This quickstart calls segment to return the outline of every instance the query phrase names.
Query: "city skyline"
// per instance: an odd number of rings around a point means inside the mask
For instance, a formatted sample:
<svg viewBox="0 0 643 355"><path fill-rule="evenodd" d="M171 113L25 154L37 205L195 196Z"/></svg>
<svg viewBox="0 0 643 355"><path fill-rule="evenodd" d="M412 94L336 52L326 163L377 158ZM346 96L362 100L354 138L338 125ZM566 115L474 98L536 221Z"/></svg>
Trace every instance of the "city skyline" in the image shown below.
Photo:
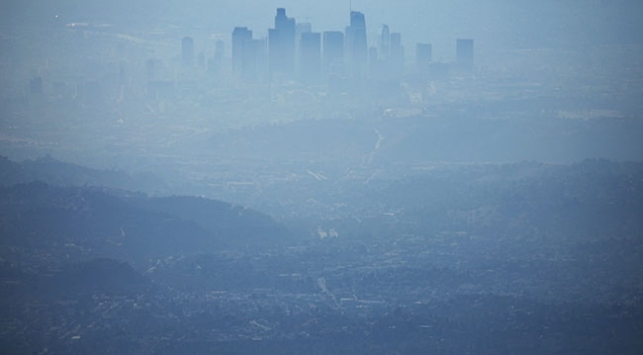
<svg viewBox="0 0 643 355"><path fill-rule="evenodd" d="M641 24L636 15L642 11L643 3L635 1L585 2L581 5L575 1L543 1L539 2L490 0L482 3L468 0L452 1L440 0L429 2L413 0L403 0L392 4L382 1L352 1L353 9L368 14L370 24L367 32L369 36L377 35L382 24L387 23L406 35L410 43L422 42L428 39L411 37L416 33L429 36L436 54L447 50L456 38L467 38L475 36L478 42L490 48L542 47L597 42L607 43L615 40L631 42L641 38ZM49 24L77 22L100 23L114 23L119 26L158 26L160 21L183 27L187 30L204 30L209 34L227 34L236 24L253 28L268 28L272 23L272 18L264 16L278 7L288 8L290 15L295 18L309 17L319 32L343 27L350 9L348 0L332 0L321 3L310 0L297 1L291 0L256 2L252 0L207 2L199 0L177 1L169 0L148 4L149 0L135 0L126 4L122 1L105 2L100 0L69 5L69 0L54 0L45 2L30 0L22 1L8 0L2 3L0 23L33 23L37 21ZM196 38L199 33L184 33ZM145 19L138 18L145 9ZM436 40L432 37L438 37L445 40Z"/></svg>
<svg viewBox="0 0 643 355"><path fill-rule="evenodd" d="M292 13L288 8L278 7L277 10L283 10L282 16L286 19L293 21L296 26L305 25L307 26L306 32L317 32L322 34L326 32L343 32L345 36L351 27L351 23L355 21L362 21L360 32L361 40L367 43L366 47L380 47L383 34L381 30L392 28L399 29L391 34L395 37L397 35L399 41L399 35L404 32L400 28L394 21L380 21L376 24L371 24L377 21L364 20L370 16L367 12L351 7L345 17L347 21L341 22L333 27L318 26L317 23L320 17L313 18L308 16L298 17L299 16L286 17L285 12ZM433 42L439 43L445 40L435 35L431 36L420 31L412 31L405 34L404 39L398 44L408 49L407 58L415 58L414 50L417 43L431 43L433 47L437 47ZM271 35L271 30L276 31L277 23L272 27L261 28L260 26L252 26L245 22L236 24L233 27L245 27L253 31L254 36L259 39L265 38L269 40ZM453 49L453 55L444 55L437 57L442 61L450 61L455 58L455 49ZM468 35L466 36L457 36L451 41L449 46L455 48L455 39L470 38L473 36ZM295 42L300 40L301 33L298 27L296 35ZM226 34L220 34L216 35L226 38ZM362 56L366 56L366 52L362 49L363 52ZM326 22L321 17L321 23ZM430 37L435 37L433 41ZM349 45L347 41L345 44Z"/></svg>
<svg viewBox="0 0 643 355"><path fill-rule="evenodd" d="M406 72L406 66L412 63L405 58L416 58L412 71L417 73L426 74L430 72L429 67L433 62L432 43L421 42L409 47L421 49L419 54L406 56L402 33L392 32L387 24L381 25L381 33L377 40L369 40L367 34L367 18L365 14L351 9L348 23L343 31L335 30L320 32L313 31L313 25L306 17L302 23L288 16L286 8L277 8L273 27L254 32L247 27L235 26L231 36L232 48L232 71L243 74L244 79L263 80L273 80L273 74L285 75L289 78L296 78L304 84L321 84L326 82L329 75L351 78L352 81L367 79L374 80L400 80ZM474 72L473 47L473 39L458 38L455 44L456 59L453 66L460 72ZM467 44L465 51L462 42Z"/></svg>
<svg viewBox="0 0 643 355"><path fill-rule="evenodd" d="M643 2L630 0L327 0L33 0L1 0L0 9L0 262L3 287L0 348L11 354L358 354L602 354L643 353L643 219L643 21Z"/></svg>

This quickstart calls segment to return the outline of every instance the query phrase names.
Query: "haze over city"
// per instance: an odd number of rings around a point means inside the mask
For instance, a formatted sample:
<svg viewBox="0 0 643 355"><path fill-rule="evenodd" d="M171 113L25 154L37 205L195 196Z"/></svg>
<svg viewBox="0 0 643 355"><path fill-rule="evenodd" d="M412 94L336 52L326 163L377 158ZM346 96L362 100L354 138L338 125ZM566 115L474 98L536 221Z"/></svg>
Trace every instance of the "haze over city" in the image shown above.
<svg viewBox="0 0 643 355"><path fill-rule="evenodd" d="M626 0L496 1L300 1L4 0L0 5L0 346L10 353L199 354L354 354L641 353L643 337L643 220L643 2Z"/></svg>

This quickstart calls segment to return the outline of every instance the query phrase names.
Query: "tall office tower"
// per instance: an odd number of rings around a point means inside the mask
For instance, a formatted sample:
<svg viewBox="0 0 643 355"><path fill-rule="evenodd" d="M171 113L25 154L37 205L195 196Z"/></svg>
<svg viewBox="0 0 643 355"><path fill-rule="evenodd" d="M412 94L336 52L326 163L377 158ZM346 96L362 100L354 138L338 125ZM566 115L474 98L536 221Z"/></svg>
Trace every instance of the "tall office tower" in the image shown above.
<svg viewBox="0 0 643 355"><path fill-rule="evenodd" d="M372 65L378 62L378 51L376 47L375 46L371 46L368 50L368 56L369 64Z"/></svg>
<svg viewBox="0 0 643 355"><path fill-rule="evenodd" d="M261 81L267 72L267 43L265 38L261 39L253 39L246 43L246 47L244 52L243 67L244 76L248 79L255 81Z"/></svg>
<svg viewBox="0 0 643 355"><path fill-rule="evenodd" d="M323 63L324 69L327 73L340 74L343 72L344 66L344 34L339 31L327 31L323 33Z"/></svg>
<svg viewBox="0 0 643 355"><path fill-rule="evenodd" d="M286 17L286 10L283 8L278 8L275 18L275 29L269 29L268 45L269 47L269 65L271 71L288 73L294 71L295 67L296 41L296 28L295 19Z"/></svg>
<svg viewBox="0 0 643 355"><path fill-rule="evenodd" d="M301 23L296 23L296 31L295 29L296 35L296 40L297 42L301 40L301 36L303 33L307 33L312 32L312 24L309 22L305 22Z"/></svg>
<svg viewBox="0 0 643 355"><path fill-rule="evenodd" d="M200 68L204 68L206 63L206 57L204 52L202 50L197 56L197 66Z"/></svg>
<svg viewBox="0 0 643 355"><path fill-rule="evenodd" d="M354 77L364 77L366 73L368 56L368 50L366 34L366 28L365 17L361 12L351 11L350 16L350 26L347 27L346 34L348 49L350 73Z"/></svg>
<svg viewBox="0 0 643 355"><path fill-rule="evenodd" d="M428 72L430 64L432 60L432 45L425 43L418 43L416 46L416 67L419 72Z"/></svg>
<svg viewBox="0 0 643 355"><path fill-rule="evenodd" d="M390 56L389 58L391 74L398 76L403 74L405 57L404 54L404 47L402 46L401 35L400 33L390 33Z"/></svg>
<svg viewBox="0 0 643 355"><path fill-rule="evenodd" d="M239 73L244 71L244 63L247 57L246 51L249 51L249 44L252 40L253 35L251 30L246 27L235 27L232 34L232 65L233 71Z"/></svg>
<svg viewBox="0 0 643 355"><path fill-rule="evenodd" d="M473 39L457 39L456 46L456 67L460 70L469 72L473 71L474 59L474 44Z"/></svg>
<svg viewBox="0 0 643 355"><path fill-rule="evenodd" d="M308 84L319 84L321 80L321 33L306 32L301 34L300 47L300 53L299 64L300 76L303 83Z"/></svg>
<svg viewBox="0 0 643 355"><path fill-rule="evenodd" d="M184 37L181 42L182 46L182 61L183 67L189 67L193 66L194 62L194 43L192 38L190 37Z"/></svg>
<svg viewBox="0 0 643 355"><path fill-rule="evenodd" d="M271 73L282 72L287 71L286 69L287 65L284 63L283 42L280 35L279 31L276 29L268 29L268 47L269 65L269 69Z"/></svg>
<svg viewBox="0 0 643 355"><path fill-rule="evenodd" d="M380 46L380 59L385 60L387 59L390 53L390 31L388 25L383 25L381 33Z"/></svg>
<svg viewBox="0 0 643 355"><path fill-rule="evenodd" d="M378 58L378 50L376 46L371 46L368 50L368 72L371 79L375 78L381 74L381 63Z"/></svg>
<svg viewBox="0 0 643 355"><path fill-rule="evenodd" d="M299 64L298 62L301 58L301 52L300 50L302 34L312 32L312 24L309 22L297 22L295 28L295 35L296 51L297 55L296 60L296 64L297 68L299 68Z"/></svg>
<svg viewBox="0 0 643 355"><path fill-rule="evenodd" d="M225 51L225 44L223 40L217 40L215 46L215 50L214 57L216 61L220 61L223 59Z"/></svg>
<svg viewBox="0 0 643 355"><path fill-rule="evenodd" d="M221 40L217 40L215 44L214 53L214 57L207 59L207 71L212 74L216 74L221 70L225 49L225 43Z"/></svg>

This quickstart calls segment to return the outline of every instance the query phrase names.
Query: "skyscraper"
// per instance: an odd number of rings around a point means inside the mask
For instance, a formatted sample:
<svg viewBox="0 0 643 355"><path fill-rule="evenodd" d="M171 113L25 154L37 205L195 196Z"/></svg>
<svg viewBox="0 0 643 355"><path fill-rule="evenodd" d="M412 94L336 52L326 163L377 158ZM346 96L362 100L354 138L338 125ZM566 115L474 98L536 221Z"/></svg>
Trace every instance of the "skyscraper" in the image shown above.
<svg viewBox="0 0 643 355"><path fill-rule="evenodd" d="M286 17L286 10L283 8L278 8L275 18L275 25L274 29L269 29L268 43L269 51L269 62L270 70L274 72L293 72L295 68L295 49L296 43L295 39L296 29L295 19Z"/></svg>
<svg viewBox="0 0 643 355"><path fill-rule="evenodd" d="M181 42L182 48L182 63L183 67L187 68L193 66L194 62L194 43L192 37L184 37Z"/></svg>
<svg viewBox="0 0 643 355"><path fill-rule="evenodd" d="M351 11L350 16L350 26L347 27L346 34L348 48L350 72L352 76L357 78L364 77L367 69L368 51L366 32L366 27L365 16L361 12Z"/></svg>
<svg viewBox="0 0 643 355"><path fill-rule="evenodd" d="M225 43L221 40L217 40L215 46L215 52L214 57L216 61L221 61L223 58L225 50Z"/></svg>
<svg viewBox="0 0 643 355"><path fill-rule="evenodd" d="M432 60L432 45L425 43L418 43L416 46L416 67L419 72L428 72L430 64Z"/></svg>
<svg viewBox="0 0 643 355"><path fill-rule="evenodd" d="M300 68L299 60L301 60L301 48L302 34L312 32L312 24L309 22L296 22L295 29L295 39L296 61L296 68Z"/></svg>
<svg viewBox="0 0 643 355"><path fill-rule="evenodd" d="M295 27L296 37L296 41L300 41L301 40L301 36L303 33L307 33L312 32L312 24L309 22L298 22Z"/></svg>
<svg viewBox="0 0 643 355"><path fill-rule="evenodd" d="M327 31L323 33L323 62L324 68L327 73L341 74L344 69L344 34L339 31Z"/></svg>
<svg viewBox="0 0 643 355"><path fill-rule="evenodd" d="M370 79L374 79L380 74L381 70L381 62L378 58L378 50L376 46L372 46L368 48L368 74Z"/></svg>
<svg viewBox="0 0 643 355"><path fill-rule="evenodd" d="M385 60L387 59L390 53L390 31L388 25L383 25L381 33L380 46L380 59Z"/></svg>
<svg viewBox="0 0 643 355"><path fill-rule="evenodd" d="M313 32L305 32L301 34L300 47L300 58L299 62L300 76L303 83L310 84L319 84L321 77L321 34Z"/></svg>
<svg viewBox="0 0 643 355"><path fill-rule="evenodd" d="M395 76L399 76L403 73L405 57L404 54L404 48L402 44L401 33L390 33L390 69Z"/></svg>
<svg viewBox="0 0 643 355"><path fill-rule="evenodd" d="M260 81L264 79L264 76L267 72L267 43L265 38L261 39L251 39L246 45L244 53L243 69L246 79L253 81Z"/></svg>
<svg viewBox="0 0 643 355"><path fill-rule="evenodd" d="M456 46L456 66L458 70L470 72L473 71L474 59L474 44L473 39L457 39Z"/></svg>
<svg viewBox="0 0 643 355"><path fill-rule="evenodd" d="M253 35L251 30L246 27L235 27L232 34L232 63L233 71L239 73L244 71L244 63L247 56L246 52L250 51L250 43L252 40Z"/></svg>

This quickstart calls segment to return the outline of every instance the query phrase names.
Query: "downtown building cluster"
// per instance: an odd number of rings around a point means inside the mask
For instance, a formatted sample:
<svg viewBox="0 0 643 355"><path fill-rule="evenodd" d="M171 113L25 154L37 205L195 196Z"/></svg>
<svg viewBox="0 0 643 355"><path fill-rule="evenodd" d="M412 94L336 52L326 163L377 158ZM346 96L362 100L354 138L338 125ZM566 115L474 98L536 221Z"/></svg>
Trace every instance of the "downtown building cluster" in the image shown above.
<svg viewBox="0 0 643 355"><path fill-rule="evenodd" d="M16 79L15 92L23 92L28 101L35 103L51 100L68 99L90 106L109 101L122 101L142 97L153 102L172 102L179 99L193 99L216 91L218 95L228 95L220 92L231 89L271 86L270 95L279 96L272 88L285 83L316 87L325 87L329 93L364 93L366 87L392 97L393 83L415 83L426 86L427 81L447 79L453 76L468 75L474 72L474 43L472 39L458 39L455 44L456 62L448 63L434 60L435 54L430 43L415 43L415 59L407 58L406 53L412 51L405 48L402 34L382 25L376 33L368 32L367 17L361 12L351 10L347 26L342 30L313 31L310 22L299 22L287 15L286 9L278 8L274 17L274 26L264 31L254 31L248 27L234 27L230 34L217 34L215 46L203 50L204 36L185 36L186 29L180 28L173 32L161 30L143 34L138 37L123 35L120 29L83 23L71 23L57 29L55 44L61 48L74 48L74 55L69 57L67 51L53 52L40 67ZM177 48L177 35L182 37Z"/></svg>
<svg viewBox="0 0 643 355"><path fill-rule="evenodd" d="M450 68L467 73L473 72L473 39L458 39L456 46L456 62L451 65L433 62L432 44L419 42L416 46L415 64L407 71L402 35L398 32L391 32L387 25L383 25L378 43L369 45L367 37L366 17L362 12L350 11L350 22L344 31L335 31L313 32L311 24L307 22L298 23L294 18L288 17L284 8L278 8L274 21L274 28L268 29L267 36L257 36L247 27L235 27L232 33L232 43L231 64L233 73L245 81L258 82L275 82L295 80L308 85L316 85L331 84L337 81L362 82L369 80L400 80L409 70L416 74L422 74L434 77L444 77Z"/></svg>

